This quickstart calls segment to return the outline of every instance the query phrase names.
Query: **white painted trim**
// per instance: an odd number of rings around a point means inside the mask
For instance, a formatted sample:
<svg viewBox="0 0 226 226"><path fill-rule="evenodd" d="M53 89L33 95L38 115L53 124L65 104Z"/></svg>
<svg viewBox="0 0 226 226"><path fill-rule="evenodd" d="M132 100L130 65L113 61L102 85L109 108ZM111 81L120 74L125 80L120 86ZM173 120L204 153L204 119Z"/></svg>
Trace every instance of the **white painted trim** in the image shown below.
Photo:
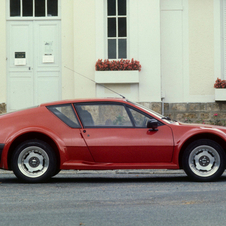
<svg viewBox="0 0 226 226"><path fill-rule="evenodd" d="M58 16L50 17L51 16L41 17L34 17L36 16L28 17L21 17L23 16L17 17L10 17L10 9L9 4L10 6L10 0L6 0L6 20L9 21L14 20L18 21L23 20L21 21L34 20L61 20L61 0L58 0ZM21 8L21 16L22 14L22 6ZM34 10L34 3L33 5L33 12ZM46 4L47 6L47 1L45 2ZM44 9L47 10L47 9L48 8Z"/></svg>
<svg viewBox="0 0 226 226"><path fill-rule="evenodd" d="M226 89L222 88L215 88L215 101L226 101Z"/></svg>
<svg viewBox="0 0 226 226"><path fill-rule="evenodd" d="M32 51L33 61L32 60L32 65L25 65L28 66L26 67L31 66L33 73L33 78L32 83L33 83L32 87L33 93L33 105L36 105L37 98L37 94L36 90L37 86L37 72L43 72L41 71L52 72L58 72L59 74L58 94L58 100L62 99L62 63L61 65L62 59L62 50L60 47L58 54L59 54L58 63L59 66L53 66L53 68L49 69L45 69L40 67L35 60L36 59L35 55L37 51L35 44L34 47ZM23 23L27 22L31 23L32 29L32 34L33 42L35 42L35 37L36 37L35 33L36 23L40 22L36 20L32 20L20 21L22 20L17 21L13 21L9 20L11 21L7 21L6 26L7 24L7 31L6 35L7 39L6 43L7 49L7 59L9 59L10 55L10 50L9 46L10 40L9 38L10 26L13 23ZM11 109L10 101L11 101L9 97L11 96L9 95L10 89L10 79L9 75L14 71L10 71L10 67L9 60L7 60L7 91L6 89L7 95L7 99L6 97L7 103L7 112L8 112L13 109ZM59 37L55 36L58 37L58 46L62 46L60 35L61 33L61 21L59 20L54 20L57 24ZM52 20L46 20L46 24L51 24L55 22Z"/></svg>
<svg viewBox="0 0 226 226"><path fill-rule="evenodd" d="M224 42L223 31L223 4L222 0L214 0L214 79L213 83L217 78L220 78L225 79L226 77L224 77L224 50L223 45L224 47L223 40Z"/></svg>
<svg viewBox="0 0 226 226"><path fill-rule="evenodd" d="M97 0L95 1L96 9L96 59L106 59L106 50L105 48L106 44L106 40L105 35L106 37L106 31L105 33L104 27L106 27L106 21L104 15L105 4L103 3L106 1L102 0Z"/></svg>
<svg viewBox="0 0 226 226"><path fill-rule="evenodd" d="M125 83L130 84L135 83L139 83L139 71L95 71L95 82L101 84L107 84L111 83L115 84L118 83L120 84Z"/></svg>
<svg viewBox="0 0 226 226"><path fill-rule="evenodd" d="M183 68L182 66L183 74L183 84L184 84L183 101L187 101L189 98L190 81L189 76L190 76L189 73L189 25L188 4L188 0L182 0L183 8L183 30Z"/></svg>
<svg viewBox="0 0 226 226"><path fill-rule="evenodd" d="M108 41L107 32L107 1L103 0L97 0L95 1L96 11L96 59L106 59L108 58L107 45L107 39ZM127 59L131 59L132 58L137 59L136 56L130 55L131 48L135 48L134 47L130 42L130 34L131 34L130 30L133 26L137 26L137 19L135 24L130 21L131 19L130 15L131 15L130 9L131 5L132 5L130 1L127 1L127 16L126 14L127 22L127 35L126 39L127 41ZM134 0L133 3L134 5L134 1L137 5L137 0ZM137 14L137 7L136 10L135 14ZM110 60L115 60L113 59L112 59Z"/></svg>
<svg viewBox="0 0 226 226"><path fill-rule="evenodd" d="M161 9L161 11L183 11L185 9L181 8L177 8L173 9Z"/></svg>

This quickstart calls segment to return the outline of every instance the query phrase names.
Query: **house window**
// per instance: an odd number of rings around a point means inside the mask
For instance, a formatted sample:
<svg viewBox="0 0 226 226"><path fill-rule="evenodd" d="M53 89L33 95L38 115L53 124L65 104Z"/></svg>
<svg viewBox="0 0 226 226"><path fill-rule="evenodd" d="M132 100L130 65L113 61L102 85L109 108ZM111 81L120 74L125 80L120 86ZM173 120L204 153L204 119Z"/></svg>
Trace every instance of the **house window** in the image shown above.
<svg viewBox="0 0 226 226"><path fill-rule="evenodd" d="M45 17L58 16L58 0L10 0L10 17Z"/></svg>
<svg viewBox="0 0 226 226"><path fill-rule="evenodd" d="M116 59L127 58L127 0L107 0L107 43L108 59Z"/></svg>

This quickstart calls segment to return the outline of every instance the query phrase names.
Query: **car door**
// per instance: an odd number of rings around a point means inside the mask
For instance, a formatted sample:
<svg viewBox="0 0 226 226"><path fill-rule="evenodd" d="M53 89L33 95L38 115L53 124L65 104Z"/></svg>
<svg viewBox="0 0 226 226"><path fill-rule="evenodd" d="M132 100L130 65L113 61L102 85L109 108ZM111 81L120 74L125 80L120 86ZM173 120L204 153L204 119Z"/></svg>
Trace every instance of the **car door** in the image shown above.
<svg viewBox="0 0 226 226"><path fill-rule="evenodd" d="M149 130L146 125L149 118L152 117L135 109L126 107L126 105L112 102L112 103L91 103L76 104L75 106L80 119L83 125L81 133L95 161L95 162L112 163L140 163L171 162L173 153L173 138L171 129L168 126L161 123L157 130L153 131Z"/></svg>

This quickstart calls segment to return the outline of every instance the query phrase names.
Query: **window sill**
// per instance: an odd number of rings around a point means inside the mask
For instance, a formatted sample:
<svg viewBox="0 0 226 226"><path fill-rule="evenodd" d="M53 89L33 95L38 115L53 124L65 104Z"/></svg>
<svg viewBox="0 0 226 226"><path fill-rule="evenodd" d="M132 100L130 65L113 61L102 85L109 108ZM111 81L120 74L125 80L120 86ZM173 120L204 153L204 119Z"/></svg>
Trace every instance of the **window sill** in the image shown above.
<svg viewBox="0 0 226 226"><path fill-rule="evenodd" d="M215 101L226 101L226 88L215 88Z"/></svg>
<svg viewBox="0 0 226 226"><path fill-rule="evenodd" d="M127 83L127 84L134 83L139 83L139 71L137 70L132 71L132 70L130 71L95 71L95 82L101 84L108 84L115 83L113 84L120 83L118 84Z"/></svg>

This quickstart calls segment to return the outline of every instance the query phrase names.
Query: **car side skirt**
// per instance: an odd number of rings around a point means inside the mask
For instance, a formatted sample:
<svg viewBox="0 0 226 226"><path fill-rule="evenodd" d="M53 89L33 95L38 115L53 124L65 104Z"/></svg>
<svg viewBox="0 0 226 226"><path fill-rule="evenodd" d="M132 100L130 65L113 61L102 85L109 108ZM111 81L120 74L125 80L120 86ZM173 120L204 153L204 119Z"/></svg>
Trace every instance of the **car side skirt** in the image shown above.
<svg viewBox="0 0 226 226"><path fill-rule="evenodd" d="M65 169L86 170L106 170L125 169L179 169L179 167L177 164L173 163L103 163L85 162L81 162L69 161L62 164L61 169Z"/></svg>

